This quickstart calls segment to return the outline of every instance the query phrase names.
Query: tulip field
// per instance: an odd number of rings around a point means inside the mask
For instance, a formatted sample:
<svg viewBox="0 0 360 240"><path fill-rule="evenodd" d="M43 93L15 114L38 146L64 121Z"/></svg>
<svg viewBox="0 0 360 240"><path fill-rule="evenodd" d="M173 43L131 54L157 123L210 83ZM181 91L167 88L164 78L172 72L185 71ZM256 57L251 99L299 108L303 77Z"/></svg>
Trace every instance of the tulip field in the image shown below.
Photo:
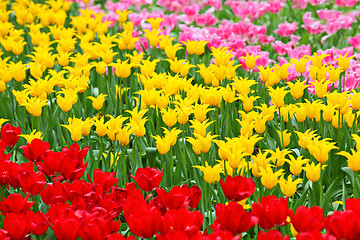
<svg viewBox="0 0 360 240"><path fill-rule="evenodd" d="M95 240L135 239L234 240L242 239L277 240L360 240L360 0L120 0L116 1L94 0L0 0L0 239Z"/></svg>

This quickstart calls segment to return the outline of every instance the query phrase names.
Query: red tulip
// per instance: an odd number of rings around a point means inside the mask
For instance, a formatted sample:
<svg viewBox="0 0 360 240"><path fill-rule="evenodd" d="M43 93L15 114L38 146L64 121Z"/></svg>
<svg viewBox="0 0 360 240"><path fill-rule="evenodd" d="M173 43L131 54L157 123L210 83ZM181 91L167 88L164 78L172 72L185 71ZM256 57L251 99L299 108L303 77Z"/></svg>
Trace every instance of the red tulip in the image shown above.
<svg viewBox="0 0 360 240"><path fill-rule="evenodd" d="M230 231L234 234L239 234L247 231L251 228L257 223L257 219L251 212L247 212L241 205L236 202L230 202L227 206L223 204L219 203L215 206L215 210L217 219L216 220L224 230Z"/></svg>
<svg viewBox="0 0 360 240"><path fill-rule="evenodd" d="M6 147L7 147L5 142L1 139L0 140L0 161L2 162L6 161L10 159L11 155L10 153L6 154L5 153Z"/></svg>
<svg viewBox="0 0 360 240"><path fill-rule="evenodd" d="M25 239L25 236L30 233L31 227L31 220L28 215L24 214L23 214L10 213L5 216L4 223L4 230L6 230L11 237L11 239L16 240Z"/></svg>
<svg viewBox="0 0 360 240"><path fill-rule="evenodd" d="M37 212L35 213L31 211L28 211L27 214L29 214L31 218L31 230L30 230L32 234L37 235L39 236L44 234L47 230L49 225L48 224L45 220L42 212Z"/></svg>
<svg viewBox="0 0 360 240"><path fill-rule="evenodd" d="M296 231L300 233L304 232L317 231L321 232L320 231L323 227L323 210L321 207L315 206L311 207L310 209L304 206L301 206L296 209L295 215L291 215L291 222Z"/></svg>
<svg viewBox="0 0 360 240"><path fill-rule="evenodd" d="M184 193L183 189L179 186L175 186L168 192L164 189L160 188L156 189L156 193L158 194L159 201L162 206L163 206L165 210L174 209L178 209L186 207L190 206L189 205L190 199L188 195Z"/></svg>
<svg viewBox="0 0 360 240"><path fill-rule="evenodd" d="M124 206L124 215L125 219L129 226L131 232L137 236L143 238L150 238L154 236L159 230L162 223L162 216L159 210L155 207L145 202L141 201L135 201L131 203Z"/></svg>
<svg viewBox="0 0 360 240"><path fill-rule="evenodd" d="M347 199L346 200L346 210L353 210L355 212L360 215L360 198L355 199L353 198L349 198Z"/></svg>
<svg viewBox="0 0 360 240"><path fill-rule="evenodd" d="M143 194L141 190L139 189L137 189L136 183L132 182L125 184L125 189L123 188L116 187L112 187L111 193L112 197L113 200L120 203L126 202L130 202L143 200Z"/></svg>
<svg viewBox="0 0 360 240"><path fill-rule="evenodd" d="M110 189L115 183L116 187L118 184L118 178L114 178L115 172L109 173L111 172L103 172L103 171L99 169L95 169L93 173L93 182L102 186L104 192L108 192ZM91 183L91 181L90 176L88 174L88 178Z"/></svg>
<svg viewBox="0 0 360 240"><path fill-rule="evenodd" d="M194 185L190 188L186 185L188 184L183 184L181 187L184 193L189 196L190 201L189 202L189 207L193 209L197 208L198 205L201 199L202 193L201 189L196 185Z"/></svg>
<svg viewBox="0 0 360 240"><path fill-rule="evenodd" d="M157 234L156 237L157 240L167 240L176 239L189 240L194 238L189 238L187 234L183 231L175 229L176 230L171 230L171 231L165 234L166 233L161 234Z"/></svg>
<svg viewBox="0 0 360 240"><path fill-rule="evenodd" d="M27 194L34 196L40 193L44 188L47 182L44 176L41 172L24 172L17 177L19 177L20 185L21 189Z"/></svg>
<svg viewBox="0 0 360 240"><path fill-rule="evenodd" d="M53 183L47 184L45 189L40 193L41 198L45 204L49 205L49 206L56 203L66 202L68 199L66 191L65 192L66 185L70 185L69 184L68 182L61 183L59 182L55 182Z"/></svg>
<svg viewBox="0 0 360 240"><path fill-rule="evenodd" d="M92 185L92 184L87 182L83 180L74 180L70 185L66 185L65 188L65 190L69 199L69 201L73 202L75 198L82 198L87 194L88 194Z"/></svg>
<svg viewBox="0 0 360 240"><path fill-rule="evenodd" d="M278 198L272 195L268 196L262 198L261 203L254 203L252 207L254 215L258 217L259 221L258 224L261 228L265 229L269 229L275 226L280 226L288 224L286 221L287 217L291 211L288 207L288 200L285 198Z"/></svg>
<svg viewBox="0 0 360 240"><path fill-rule="evenodd" d="M73 158L72 155L68 154L65 154L62 159L61 164L61 169L60 171L64 178L70 181L77 180L75 179L80 179L83 175L86 169L88 162L87 162L84 164L82 159Z"/></svg>
<svg viewBox="0 0 360 240"><path fill-rule="evenodd" d="M11 238L7 231L3 229L0 229L0 239L5 240L11 240Z"/></svg>
<svg viewBox="0 0 360 240"><path fill-rule="evenodd" d="M221 179L220 178L220 183L226 198L230 201L240 201L249 197L254 193L255 189L255 185L254 181L250 178L243 178L243 177L239 175L235 177L228 175L225 182Z"/></svg>
<svg viewBox="0 0 360 240"><path fill-rule="evenodd" d="M151 168L150 167L146 167L144 168L138 168L136 172L135 176L131 176L142 190L148 192L152 191L153 190L158 187L162 179L163 173L163 169L160 173L155 167Z"/></svg>
<svg viewBox="0 0 360 240"><path fill-rule="evenodd" d="M206 239L213 240L220 240L218 239L225 240L239 240L241 239L241 235L234 236L234 234L229 231L224 231L220 229L217 229L210 234L206 236Z"/></svg>
<svg viewBox="0 0 360 240"><path fill-rule="evenodd" d="M0 185L6 185L10 184L10 174L9 172L12 164L18 165L19 164L9 161L1 161L0 159L1 164L0 165Z"/></svg>
<svg viewBox="0 0 360 240"><path fill-rule="evenodd" d="M106 226L107 222L102 218L98 218L99 220L95 222L87 221L89 222L84 223L80 230L80 236L82 240L102 239L104 238L105 231L104 230Z"/></svg>
<svg viewBox="0 0 360 240"><path fill-rule="evenodd" d="M39 170L43 172L45 175L49 177L57 175L55 174L57 173L61 173L61 165L64 154L60 152L56 152L51 150L49 150L44 153L44 154L41 155L41 161L37 161L36 164Z"/></svg>
<svg viewBox="0 0 360 240"><path fill-rule="evenodd" d="M66 154L67 155L73 160L78 162L82 162L86 155L89 149L89 147L88 146L82 149L80 149L79 145L76 143L75 143L71 145L70 146L69 148L63 147L61 152Z"/></svg>
<svg viewBox="0 0 360 240"><path fill-rule="evenodd" d="M186 232L174 229L175 230L172 230L166 234L157 234L156 237L157 240L171 240L175 239L188 240L206 240L210 238L205 237L199 230L194 236L190 237L186 234Z"/></svg>
<svg viewBox="0 0 360 240"><path fill-rule="evenodd" d="M360 219L358 214L351 210L347 210L342 212L336 211L331 215L326 217L325 216L324 223L325 227L328 233L335 236L338 239L355 240L360 239Z"/></svg>
<svg viewBox="0 0 360 240"><path fill-rule="evenodd" d="M131 235L125 238L124 236L119 233L114 233L112 234L108 234L110 235L106 236L105 240L135 240L135 237Z"/></svg>
<svg viewBox="0 0 360 240"><path fill-rule="evenodd" d="M51 206L49 209L47 214L46 215L49 219L52 222L56 222L54 221L60 217L63 212L68 211L72 212L73 211L69 203L56 203L52 205Z"/></svg>
<svg viewBox="0 0 360 240"><path fill-rule="evenodd" d="M21 186L20 185L19 174L21 174L25 172L34 172L34 164L31 162L23 163L19 164L14 162L11 162L8 166L8 173L7 178L8 176L9 183L13 188L17 188Z"/></svg>
<svg viewBox="0 0 360 240"><path fill-rule="evenodd" d="M50 145L48 142L44 142L40 139L34 139L30 142L32 143L28 143L24 146L22 146L19 148L23 150L23 154L24 156L27 160L35 162L40 160L41 155L45 153L46 151L50 149Z"/></svg>
<svg viewBox="0 0 360 240"><path fill-rule="evenodd" d="M199 211L190 212L190 210L186 208L181 208L183 209L178 209L176 210L172 209L168 211L165 213L163 223L160 232L163 234L169 233L172 230L179 230L185 233L189 238L195 235L200 229L202 225L203 221L203 216L201 212Z"/></svg>
<svg viewBox="0 0 360 240"><path fill-rule="evenodd" d="M257 240L289 240L289 236L287 235L283 237L281 232L279 230L273 229L267 232L261 231L260 231L257 237Z"/></svg>
<svg viewBox="0 0 360 240"><path fill-rule="evenodd" d="M12 193L14 194L10 194L7 198L3 197L3 201L0 202L0 210L5 216L10 213L22 214L26 214L27 211L32 207L35 202L32 201L28 202L28 197L27 195L24 199L20 194L16 193Z"/></svg>
<svg viewBox="0 0 360 240"><path fill-rule="evenodd" d="M299 233L296 237L297 240L337 240L337 238L329 234L323 234L319 231L311 231L309 232Z"/></svg>
<svg viewBox="0 0 360 240"><path fill-rule="evenodd" d="M53 227L54 233L57 239L62 240L75 240L79 237L80 221L77 216L70 216L72 217L67 216L63 216L54 221Z"/></svg>
<svg viewBox="0 0 360 240"><path fill-rule="evenodd" d="M21 130L19 126L18 127L14 127L8 123L1 128L1 139L5 144L7 147L12 148L17 142L21 133Z"/></svg>

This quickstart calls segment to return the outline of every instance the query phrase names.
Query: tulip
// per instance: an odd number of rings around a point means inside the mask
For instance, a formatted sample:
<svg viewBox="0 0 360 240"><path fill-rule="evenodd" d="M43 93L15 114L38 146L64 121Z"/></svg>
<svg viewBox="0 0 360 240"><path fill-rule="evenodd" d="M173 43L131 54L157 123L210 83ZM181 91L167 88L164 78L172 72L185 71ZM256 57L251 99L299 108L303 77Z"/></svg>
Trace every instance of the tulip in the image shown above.
<svg viewBox="0 0 360 240"><path fill-rule="evenodd" d="M216 220L221 226L221 228L231 232L234 234L239 234L247 231L251 228L257 223L258 219L251 212L247 212L241 205L236 202L230 202L227 206L223 204L219 203L215 206L215 210L217 219Z"/></svg>
<svg viewBox="0 0 360 240"><path fill-rule="evenodd" d="M216 110L212 108L208 108L209 106L209 104L200 104L196 103L193 108L194 114L195 119L200 122L204 122L205 121L207 117L206 114L210 111Z"/></svg>
<svg viewBox="0 0 360 240"><path fill-rule="evenodd" d="M35 162L40 160L42 154L43 154L48 150L50 149L50 144L47 142L43 142L42 140L38 139L34 139L31 143L27 143L27 145L26 146L22 146L19 148L23 150L23 154L24 156L27 160Z"/></svg>
<svg viewBox="0 0 360 240"><path fill-rule="evenodd" d="M133 11L129 10L126 9L122 11L120 10L116 10L116 12L118 15L118 21L123 24L124 23L127 21L128 15L128 14L132 12Z"/></svg>
<svg viewBox="0 0 360 240"><path fill-rule="evenodd" d="M163 137L163 138L159 136L152 136L156 141L156 147L158 151L161 155L165 155L170 149L170 143L166 137Z"/></svg>
<svg viewBox="0 0 360 240"><path fill-rule="evenodd" d="M334 60L338 60L338 64L342 70L346 71L350 66L350 60L354 57L355 57L354 55L349 57L346 56L350 53L348 51L344 56L340 54L338 58L337 58Z"/></svg>
<svg viewBox="0 0 360 240"><path fill-rule="evenodd" d="M19 180L20 182L20 186L23 191L24 192L31 195L31 196L35 196L39 194L43 189L44 191L44 187L47 183L46 180L44 176L41 172L23 172L18 175Z"/></svg>
<svg viewBox="0 0 360 240"><path fill-rule="evenodd" d="M225 182L221 179L220 182L222 188L226 198L230 201L241 201L249 197L254 193L255 189L255 185L254 181L250 178L244 178L241 176L232 177L228 175Z"/></svg>
<svg viewBox="0 0 360 240"><path fill-rule="evenodd" d="M17 240L21 240L26 238L24 237L29 233L31 229L32 219L30 219L29 215L21 214L11 213L7 215L6 214L4 221L4 230L6 230L11 237L11 239Z"/></svg>
<svg viewBox="0 0 360 240"><path fill-rule="evenodd" d="M295 214L290 215L291 221L292 224L296 231L300 233L307 232L316 231L320 231L323 227L323 211L322 207L314 206L310 208L304 206L300 206L296 211Z"/></svg>
<svg viewBox="0 0 360 240"><path fill-rule="evenodd" d="M153 190L158 187L162 179L163 174L163 170L162 169L160 173L155 167L151 168L150 167L147 167L143 168L138 168L135 174L135 176L131 176L142 190L148 192L152 191Z"/></svg>
<svg viewBox="0 0 360 240"><path fill-rule="evenodd" d="M278 134L280 139L280 144L283 148L288 146L290 142L291 134L290 132L289 134L287 129L282 132L278 130L277 131Z"/></svg>
<svg viewBox="0 0 360 240"><path fill-rule="evenodd" d="M321 233L320 231L313 231L311 232L298 233L300 234L296 235L296 239L299 240L317 240L319 239L334 240L336 239L333 235L327 234L326 235ZM326 237L329 236L331 237Z"/></svg>
<svg viewBox="0 0 360 240"><path fill-rule="evenodd" d="M42 111L42 107L47 105L47 99L43 99L36 97L31 97L29 98L28 98L26 103L21 104L20 106L25 106L27 111L27 112L36 117L38 117L41 115Z"/></svg>
<svg viewBox="0 0 360 240"><path fill-rule="evenodd" d="M8 123L1 127L1 141L5 143L6 147L12 148L17 142L18 141L21 130L19 126L18 127L14 127Z"/></svg>
<svg viewBox="0 0 360 240"><path fill-rule="evenodd" d="M63 184L59 182L55 182L53 183L47 184L46 189L40 192L40 196L42 200L45 204L49 206L54 204L57 203L65 203L68 199L67 194L64 188L64 186L67 186L68 184L67 182L63 183Z"/></svg>
<svg viewBox="0 0 360 240"><path fill-rule="evenodd" d="M360 228L359 230L360 219L358 213L355 212L350 210L347 210L342 212L336 211L331 215L324 218L324 225L328 233L335 236L337 240L338 239L359 239L360 237Z"/></svg>
<svg viewBox="0 0 360 240"><path fill-rule="evenodd" d="M291 82L287 82L287 83L290 88L290 93L295 99L299 99L303 96L304 92L304 91L309 85L306 84L306 81L301 81L299 78L295 83Z"/></svg>
<svg viewBox="0 0 360 240"><path fill-rule="evenodd" d="M160 27L161 22L165 21L163 20L165 19L158 17L159 18L154 18L150 17L152 18L148 18L145 20L149 23L150 23L152 30L158 30Z"/></svg>
<svg viewBox="0 0 360 240"><path fill-rule="evenodd" d="M116 63L109 64L115 68L115 75L118 77L123 78L127 78L129 77L131 73L131 69L133 66L133 64L132 63L128 63L129 60L125 61L121 61L119 58Z"/></svg>
<svg viewBox="0 0 360 240"><path fill-rule="evenodd" d="M311 164L307 163L306 166L302 168L304 169L306 173L306 177L311 181L313 182L317 182L320 178L321 167L321 163L318 163L316 166L313 162L309 163Z"/></svg>
<svg viewBox="0 0 360 240"><path fill-rule="evenodd" d="M148 29L146 29L144 30L146 39L149 41L150 47L151 45L154 49L155 48L159 45L159 41L160 39L159 35L161 31L156 29L151 31ZM144 67L148 69L144 71L143 72L143 68L141 66L145 66L143 65L140 66L141 71L142 74L150 76L153 74L155 69L154 65L149 65L146 67ZM157 60L159 59L154 59Z"/></svg>
<svg viewBox="0 0 360 240"><path fill-rule="evenodd" d="M93 182L94 184L98 184L101 186L102 186L103 191L106 192L110 191L110 188L115 184L117 188L118 182L118 178L114 178L115 172L109 173L111 172L104 172L100 169L95 169L93 173ZM88 178L91 183L91 181L90 176L88 174Z"/></svg>
<svg viewBox="0 0 360 240"><path fill-rule="evenodd" d="M331 142L331 143L324 140L318 141L320 140L314 140L313 142L312 140L308 146L308 148L310 153L319 163L323 163L328 160L329 156L329 152L333 149L337 149L339 148L334 145L336 144L335 142Z"/></svg>
<svg viewBox="0 0 360 240"><path fill-rule="evenodd" d="M48 229L49 226L47 221L45 221L44 216L44 215L41 211L37 212L28 211L27 214L27 216L28 214L31 220L32 218L31 230L30 230L32 234L40 236L41 235L45 234L45 233Z"/></svg>
<svg viewBox="0 0 360 240"><path fill-rule="evenodd" d="M75 240L79 237L80 222L79 218L74 215L75 216L69 217L61 217L55 220L53 226L53 230L55 235L57 239L62 240Z"/></svg>
<svg viewBox="0 0 360 240"><path fill-rule="evenodd" d="M299 178L294 181L292 180L291 176L288 176L288 180L286 180L282 177L279 181L280 188L282 192L286 197L290 197L294 195L297 189L297 185L301 183L303 179Z"/></svg>
<svg viewBox="0 0 360 240"><path fill-rule="evenodd" d="M161 234L165 234L171 231L172 230L179 230L185 232L188 237L190 238L196 234L200 229L202 225L203 221L203 216L201 212L200 211L196 211L190 212L190 210L186 208L182 208L180 209L172 209L168 211L165 213L162 226L160 230Z"/></svg>
<svg viewBox="0 0 360 240"><path fill-rule="evenodd" d="M274 187L275 187L279 180L278 179L280 175L281 177L284 173L284 169L280 169L274 173L270 165L267 165L266 168L260 168L261 182L265 188L270 189L271 189Z"/></svg>
<svg viewBox="0 0 360 240"><path fill-rule="evenodd" d="M246 56L244 57L239 57L245 60L245 63L246 67L250 70L254 68L255 68L255 63L257 59L261 57L260 55L255 56L253 55L249 55L248 51L247 53L246 51Z"/></svg>
<svg viewBox="0 0 360 240"><path fill-rule="evenodd" d="M201 190L197 185L193 185L193 186L189 188L187 185L188 184L183 184L181 187L183 191L184 194L188 195L189 199L189 207L193 209L197 208L198 205L200 201L202 195L202 191Z"/></svg>
<svg viewBox="0 0 360 240"><path fill-rule="evenodd" d="M266 197L262 197L261 202L260 201L253 203L253 210L254 216L258 217L259 221L258 224L261 228L265 229L269 229L275 226L282 226L288 224L286 220L288 216L291 211L288 207L288 202L287 198L278 198L272 195Z"/></svg>
<svg viewBox="0 0 360 240"><path fill-rule="evenodd" d="M131 232L137 236L143 238L150 238L154 236L154 234L158 232L163 221L163 218L159 210L159 209L144 202L140 201L136 201L124 206L124 213L125 219L129 227Z"/></svg>
<svg viewBox="0 0 360 240"><path fill-rule="evenodd" d="M93 108L97 109L95 110L100 110L103 106L103 104L105 100L105 97L108 95L101 94L97 97L96 98L91 96L87 97L88 99L92 100L92 104Z"/></svg>
<svg viewBox="0 0 360 240"><path fill-rule="evenodd" d="M14 194L10 194L7 198L3 197L3 199L0 203L0 210L5 217L8 213L25 214L32 207L35 202L32 201L28 202L28 197L27 195L24 199L20 194L16 193L12 193Z"/></svg>
<svg viewBox="0 0 360 240"><path fill-rule="evenodd" d="M165 48L165 53L169 59L174 60L176 56L177 51L182 49L181 44L177 43L178 44L171 45L167 45Z"/></svg>
<svg viewBox="0 0 360 240"><path fill-rule="evenodd" d="M184 208L189 206L190 198L190 197L184 189L178 186L174 186L168 193L165 189L159 188L157 188L156 191L157 194L159 199L158 200L159 202L166 210L171 209L177 209Z"/></svg>
<svg viewBox="0 0 360 240"><path fill-rule="evenodd" d="M318 67L318 69L319 67L320 69L323 64L323 60L324 58L329 56L328 54L324 54L318 55L316 52L311 56L306 55L305 57L307 57L310 61L311 59L312 65L313 66Z"/></svg>
<svg viewBox="0 0 360 240"><path fill-rule="evenodd" d="M270 87L269 90L269 94L271 98L273 104L278 108L280 108L284 106L285 105L284 100L285 97L288 92L290 92L289 90L285 90L285 87L279 88L274 89Z"/></svg>
<svg viewBox="0 0 360 240"><path fill-rule="evenodd" d="M205 167L203 166L192 166L199 169L204 173L204 179L207 183L211 184L215 182L220 180L220 173L223 173L223 170L221 165L219 164L217 164L212 167L206 161L205 163Z"/></svg>
<svg viewBox="0 0 360 240"><path fill-rule="evenodd" d="M289 240L289 236L287 235L283 237L281 232L279 230L273 229L271 230L267 231L269 232L260 231L258 235L257 240Z"/></svg>

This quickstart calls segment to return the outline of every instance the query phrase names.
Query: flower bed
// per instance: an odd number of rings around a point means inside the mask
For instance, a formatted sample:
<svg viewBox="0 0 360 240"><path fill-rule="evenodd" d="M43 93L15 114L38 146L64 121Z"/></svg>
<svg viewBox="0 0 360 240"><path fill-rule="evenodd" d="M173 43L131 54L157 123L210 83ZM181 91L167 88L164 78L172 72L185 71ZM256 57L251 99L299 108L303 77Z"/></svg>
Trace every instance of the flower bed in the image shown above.
<svg viewBox="0 0 360 240"><path fill-rule="evenodd" d="M0 101L0 213L0 239L9 239L229 239L359 239L360 233L358 228L360 195L359 122L360 96L359 92L360 70L360 7L358 0L344 1L251 1L221 0L176 1L158 0L75 2L57 0L45 1L0 1Z"/></svg>

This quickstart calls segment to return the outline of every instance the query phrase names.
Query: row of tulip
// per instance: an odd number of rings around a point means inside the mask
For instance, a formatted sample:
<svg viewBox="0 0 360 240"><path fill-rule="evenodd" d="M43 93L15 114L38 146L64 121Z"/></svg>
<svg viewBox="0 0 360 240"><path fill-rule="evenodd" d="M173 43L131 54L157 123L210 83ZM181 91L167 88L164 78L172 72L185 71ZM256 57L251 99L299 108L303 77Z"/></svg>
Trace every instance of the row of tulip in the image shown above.
<svg viewBox="0 0 360 240"><path fill-rule="evenodd" d="M346 199L346 211L337 211L324 218L323 209L317 206L311 207L300 206L295 213L288 207L288 198L278 198L274 195L264 196L256 202L251 203L251 211L246 210L244 203L255 191L255 182L250 178L240 176L232 177L228 175L225 181L220 180L221 188L229 204L215 203L215 218L211 223L212 234L201 230L205 216L197 208L203 193L197 185L189 187L185 184L180 187L176 186L168 190L159 187L164 172L148 167L137 169L135 176L131 176L135 182L126 183L125 188L118 187L118 180L113 173L94 170L92 179L88 174L88 181L81 180L85 170L80 166L84 164L83 159L89 148L80 149L78 145L74 144L60 152L55 152L49 149L49 143L38 140L33 146L25 145L19 148L28 162L19 164L10 160L13 156L7 151L14 151L13 147L19 139L20 129L7 124L1 128L0 153L0 160L2 172L1 180L2 190L6 186L11 187L12 193L3 198L0 204L0 210L4 217L4 229L0 230L1 239L24 239L44 235L48 240L53 234L57 239L76 240L79 236L83 239L135 239L131 234L126 238L118 231L125 232L129 231L140 238L152 238L155 234L158 239L240 239L243 233L252 238L263 239L289 239L289 235L284 235L277 228L284 229L290 222L292 234L298 239L357 239L360 233L357 227L360 215L358 199ZM321 231L326 228L326 233Z"/></svg>

